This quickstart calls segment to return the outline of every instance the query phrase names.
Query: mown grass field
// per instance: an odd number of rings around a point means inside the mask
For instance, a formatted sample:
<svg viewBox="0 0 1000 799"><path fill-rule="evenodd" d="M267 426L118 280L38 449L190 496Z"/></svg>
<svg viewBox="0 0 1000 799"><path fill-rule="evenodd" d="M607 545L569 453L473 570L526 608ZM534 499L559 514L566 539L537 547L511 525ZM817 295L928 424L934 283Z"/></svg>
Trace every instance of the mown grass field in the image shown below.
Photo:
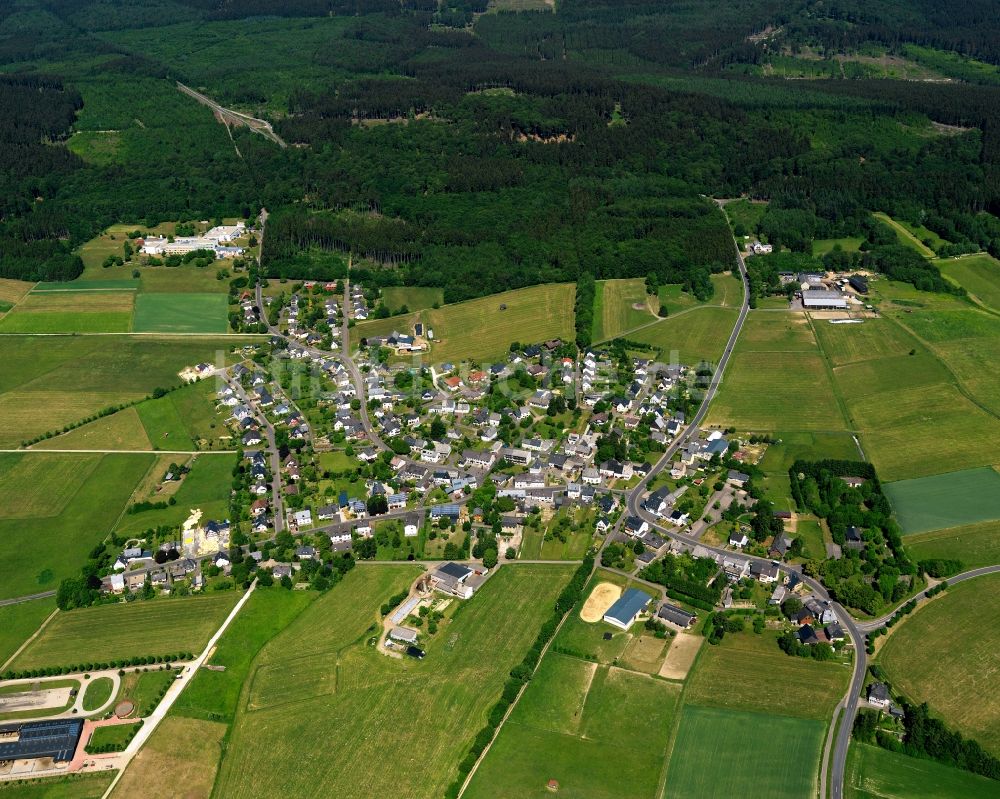
<svg viewBox="0 0 1000 799"><path fill-rule="evenodd" d="M56 588L63 578L77 574L89 551L107 535L118 520L133 490L152 464L153 456L144 454L119 454L10 453L0 455L0 598L19 596Z"/></svg>
<svg viewBox="0 0 1000 799"><path fill-rule="evenodd" d="M651 344L658 352L657 360L694 366L703 361L716 362L721 356L738 315L735 309L706 306L664 319L629 336L631 340Z"/></svg>
<svg viewBox="0 0 1000 799"><path fill-rule="evenodd" d="M154 710L161 698L161 693L175 678L175 673L173 669L168 670L138 671L128 672L122 679L121 687L119 693L116 697L116 704L124 700L132 701L136 708L135 717L146 717Z"/></svg>
<svg viewBox="0 0 1000 799"><path fill-rule="evenodd" d="M766 474L779 474L787 477L788 470L796 460L815 460L828 458L841 459L856 459L859 455L850 433L836 433L797 431L788 432L778 431L774 435L780 442L769 445L759 465Z"/></svg>
<svg viewBox="0 0 1000 799"><path fill-rule="evenodd" d="M594 342L598 342L619 337L625 332L655 319L648 306L644 278L603 280L596 282L592 338ZM638 310L635 305L642 306Z"/></svg>
<svg viewBox="0 0 1000 799"><path fill-rule="evenodd" d="M257 589L222 637L209 662L213 665L224 666L224 671L201 669L171 709L173 714L212 721L232 721L236 713L240 695L254 659L267 642L283 630L318 597L316 592Z"/></svg>
<svg viewBox="0 0 1000 799"><path fill-rule="evenodd" d="M39 442L31 447L39 450L68 449L152 450L152 445L135 406L130 407L88 423L63 434Z"/></svg>
<svg viewBox="0 0 1000 799"><path fill-rule="evenodd" d="M117 746L119 750L123 749L132 736L135 729L135 724L123 724L97 728L92 733L86 747L88 753L102 746L113 744Z"/></svg>
<svg viewBox="0 0 1000 799"><path fill-rule="evenodd" d="M986 253L950 259L938 260L937 265L943 274L968 291L971 296L987 307L1000 311L1000 262Z"/></svg>
<svg viewBox="0 0 1000 799"><path fill-rule="evenodd" d="M110 291L37 291L27 294L0 322L0 333L87 333L91 332L122 333L131 331L134 293L128 290Z"/></svg>
<svg viewBox="0 0 1000 799"><path fill-rule="evenodd" d="M0 665L6 662L27 639L36 632L45 619L55 610L55 601L51 597L7 606L0 606Z"/></svg>
<svg viewBox="0 0 1000 799"><path fill-rule="evenodd" d="M801 799L815 794L819 762L826 725L818 720L688 705L686 695L679 728L668 765L665 796L699 799L727 796L761 799ZM736 673L729 678L741 679Z"/></svg>
<svg viewBox="0 0 1000 799"><path fill-rule="evenodd" d="M501 358L507 353L512 342L537 343L554 338L570 341L574 339L574 310L575 286L571 284L546 284L488 296L421 312L425 327L434 330L434 340L430 354L435 362L458 362L468 359L482 361Z"/></svg>
<svg viewBox="0 0 1000 799"><path fill-rule="evenodd" d="M894 219L881 211L874 214L875 218L884 223L894 232L901 243L912 248L925 257L930 258L936 257L933 247L939 247L946 243L938 235L924 227L914 227L904 222ZM930 245L924 243L924 240L928 240Z"/></svg>
<svg viewBox="0 0 1000 799"><path fill-rule="evenodd" d="M94 711L104 706L111 698L114 687L113 681L108 677L99 677L86 683L84 688L83 705L84 710L89 711Z"/></svg>
<svg viewBox="0 0 1000 799"><path fill-rule="evenodd" d="M992 467L977 468L886 484L884 489L893 506L895 514L904 534L918 533L1000 519L1000 474Z"/></svg>
<svg viewBox="0 0 1000 799"><path fill-rule="evenodd" d="M0 799L101 799L113 779L114 773L87 773L54 778L48 778L22 782L0 782Z"/></svg>
<svg viewBox="0 0 1000 799"><path fill-rule="evenodd" d="M17 303L32 289L35 284L27 281L23 281L4 278L0 278L0 301L13 305Z"/></svg>
<svg viewBox="0 0 1000 799"><path fill-rule="evenodd" d="M1000 626L993 611L1000 602L1000 575L986 575L956 585L909 617L893 631L879 653L878 660L886 671L894 687L915 702L927 702L934 714L966 735L974 738L994 756L1000 755L1000 709L996 702L982 700L993 695L997 674L1000 669Z"/></svg>
<svg viewBox="0 0 1000 799"><path fill-rule="evenodd" d="M101 336L88 337L56 336L11 336L3 338L5 368L0 371L0 416L5 422L0 428L0 448L17 447L24 440L78 421L108 406L146 397L156 388L173 386L181 382L178 374L182 368L205 361L213 363L230 358L229 348L242 339L235 337L225 340L210 337L156 338Z"/></svg>
<svg viewBox="0 0 1000 799"><path fill-rule="evenodd" d="M972 568L1000 563L1000 522L996 521L957 527L924 533L908 534L905 544L907 551L914 560L935 558L958 559L968 568Z"/></svg>
<svg viewBox="0 0 1000 799"><path fill-rule="evenodd" d="M229 495L232 478L232 470L236 462L236 453L200 454L189 464L191 471L184 477L180 486L172 496L176 499L176 503L165 508L125 514L121 517L115 529L120 533L140 533L152 527L163 525L179 525L190 515L190 509L201 509L203 521L226 518L229 510ZM176 460L182 461L186 456L176 456ZM162 473L156 476L162 478Z"/></svg>
<svg viewBox="0 0 1000 799"><path fill-rule="evenodd" d="M733 426L740 430L755 431L774 431L782 429L829 431L845 430L846 426L817 343L807 320L802 316L759 311L748 315L731 361L723 378L719 392L709 411L708 423L724 427Z"/></svg>
<svg viewBox="0 0 1000 799"><path fill-rule="evenodd" d="M681 686L615 667L602 666L557 654L547 654L537 673L478 770L465 795L474 799L481 797L532 797L544 795L548 780L557 779L560 792L577 797L655 797L677 709Z"/></svg>
<svg viewBox="0 0 1000 799"><path fill-rule="evenodd" d="M844 784L844 799L977 799L996 795L998 790L996 781L933 761L891 752L880 747L853 742L848 753Z"/></svg>
<svg viewBox="0 0 1000 799"><path fill-rule="evenodd" d="M397 312L405 305L411 312L430 308L436 304L443 305L443 289L432 287L399 286L382 288L381 293L382 301L391 312Z"/></svg>
<svg viewBox="0 0 1000 799"><path fill-rule="evenodd" d="M719 645L704 647L696 667L689 678L684 702L732 710L770 713L826 721L848 688L850 671L842 665L830 662L821 663L787 656L778 648L776 631L766 631L760 635L748 632L726 636ZM739 679L732 679L734 674L740 675Z"/></svg>
<svg viewBox="0 0 1000 799"><path fill-rule="evenodd" d="M162 655L188 651L198 654L240 597L240 592L233 590L194 597L170 598L76 609L58 614L40 635L18 657L12 665L15 670L103 661L142 655Z"/></svg>
<svg viewBox="0 0 1000 799"><path fill-rule="evenodd" d="M226 333L228 329L228 303L226 294L198 293L142 293L136 299L133 327L134 332L191 333Z"/></svg>
<svg viewBox="0 0 1000 799"><path fill-rule="evenodd" d="M739 307L742 300L743 287L740 279L730 271L711 275L710 279L714 287L714 294L708 302L702 302L691 294L683 291L683 284L666 284L659 287L658 296L658 301L668 309L669 315L694 307L706 305L729 307Z"/></svg>
<svg viewBox="0 0 1000 799"><path fill-rule="evenodd" d="M846 237L834 239L817 239L812 242L811 252L814 258L820 258L824 255L835 250L839 246L840 251L847 252L857 252L865 239L861 237Z"/></svg>
<svg viewBox="0 0 1000 799"><path fill-rule="evenodd" d="M212 788L222 753L226 727L225 723L200 720L167 715L129 765L111 796L115 799L128 799L140 795L146 799L175 799L178 795L178 785L183 786L183 795L191 797L209 797L212 793Z"/></svg>
<svg viewBox="0 0 1000 799"><path fill-rule="evenodd" d="M572 570L571 566L504 566L467 602L457 607L452 618L428 644L426 660L392 659L378 653L367 643L375 628L378 604L411 582L419 572L412 567L358 567L266 645L254 663L254 673L243 694L214 793L220 797L250 797L272 792L286 795L439 797L454 776L456 767L499 692L507 672L522 657ZM371 768L382 757L389 737L393 742L393 768Z"/></svg>

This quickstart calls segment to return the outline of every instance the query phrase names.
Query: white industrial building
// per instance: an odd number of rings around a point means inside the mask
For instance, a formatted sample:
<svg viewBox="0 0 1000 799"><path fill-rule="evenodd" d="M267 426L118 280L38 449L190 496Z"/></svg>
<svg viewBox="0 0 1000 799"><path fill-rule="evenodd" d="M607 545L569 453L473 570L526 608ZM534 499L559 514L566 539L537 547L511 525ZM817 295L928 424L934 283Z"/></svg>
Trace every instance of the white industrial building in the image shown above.
<svg viewBox="0 0 1000 799"><path fill-rule="evenodd" d="M829 309L846 310L848 307L848 302L846 297L841 292L823 289L809 289L802 292L802 304L805 309Z"/></svg>

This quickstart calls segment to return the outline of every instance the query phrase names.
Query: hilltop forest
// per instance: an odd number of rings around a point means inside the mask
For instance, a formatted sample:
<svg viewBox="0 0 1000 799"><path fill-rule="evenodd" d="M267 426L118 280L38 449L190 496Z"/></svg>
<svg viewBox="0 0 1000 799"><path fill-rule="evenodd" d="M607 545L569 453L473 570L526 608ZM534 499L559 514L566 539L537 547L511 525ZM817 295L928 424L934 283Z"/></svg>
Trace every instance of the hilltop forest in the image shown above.
<svg viewBox="0 0 1000 799"><path fill-rule="evenodd" d="M711 197L747 196L770 201L762 225L793 250L805 251L814 239L868 234L873 263L918 285L938 285L936 267L904 263L911 255L870 233L875 209L925 225L963 251L1000 247L1000 80L991 81L1000 57L997 15L989 2L788 2L752 0L730 7L702 0L680 6L656 0L560 0L555 8L512 13L480 0L300 0L278 4L249 0L155 0L121 7L92 0L29 0L0 10L0 277L71 279L83 269L72 250L109 224L251 215L262 206L271 211L263 253L265 271L276 276L331 278L346 275L348 263L370 283L442 286L446 302L543 282L655 275L699 294L711 290L708 274L732 267L735 254L728 225ZM784 53L912 52L956 73L936 82L862 76L799 82L768 76L762 68L779 48ZM180 80L228 106L269 119L287 148L237 127L230 132L174 87Z"/></svg>

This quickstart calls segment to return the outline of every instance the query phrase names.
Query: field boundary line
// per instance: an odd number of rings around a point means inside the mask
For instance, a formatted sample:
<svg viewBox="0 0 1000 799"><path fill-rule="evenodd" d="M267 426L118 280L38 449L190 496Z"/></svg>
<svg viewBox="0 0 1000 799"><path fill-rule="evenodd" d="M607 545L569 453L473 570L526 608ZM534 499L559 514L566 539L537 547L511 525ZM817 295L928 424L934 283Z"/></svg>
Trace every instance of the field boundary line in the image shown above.
<svg viewBox="0 0 1000 799"><path fill-rule="evenodd" d="M835 399L849 433L853 435L855 442L860 446L858 435L859 431L854 428L854 421L850 414L845 400L840 391L837 383L829 354L825 350L822 345L811 316L806 313L807 324L816 344Z"/></svg>
<svg viewBox="0 0 1000 799"><path fill-rule="evenodd" d="M704 645L699 645L699 648L683 681L681 690L678 699L676 716L672 725L670 736L664 749L663 760L657 786L656 799L666 799L665 792L667 779L675 745L685 705L685 696L688 689L690 676L697 667L706 649Z"/></svg>
<svg viewBox="0 0 1000 799"><path fill-rule="evenodd" d="M0 672L5 671L27 647L40 635L60 610L57 606L41 624L37 630L25 641L21 645L0 667Z"/></svg>

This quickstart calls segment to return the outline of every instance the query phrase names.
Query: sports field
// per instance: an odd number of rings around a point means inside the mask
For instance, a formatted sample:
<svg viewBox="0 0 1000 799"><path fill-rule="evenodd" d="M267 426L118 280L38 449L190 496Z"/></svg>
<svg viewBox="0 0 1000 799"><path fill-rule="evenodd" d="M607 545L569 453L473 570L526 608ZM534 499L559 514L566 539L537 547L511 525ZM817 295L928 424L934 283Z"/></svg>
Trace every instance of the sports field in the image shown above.
<svg viewBox="0 0 1000 799"><path fill-rule="evenodd" d="M465 795L471 799L490 797L531 797L543 795L549 779L558 780L560 793L582 798L619 796L655 798L682 686L614 667L602 666L557 654L548 654L478 770Z"/></svg>
<svg viewBox="0 0 1000 799"><path fill-rule="evenodd" d="M55 610L55 601L51 597L7 606L0 606L0 666L7 661L26 640L37 631L42 622Z"/></svg>
<svg viewBox="0 0 1000 799"><path fill-rule="evenodd" d="M152 464L153 456L144 454L2 453L0 457L0 598L26 595L56 588L63 578L77 574L89 551L110 532L123 510L134 488Z"/></svg>
<svg viewBox="0 0 1000 799"><path fill-rule="evenodd" d="M655 319L649 309L644 280L640 278L597 281L596 285L592 336L595 343L615 338L632 329Z"/></svg>
<svg viewBox="0 0 1000 799"><path fill-rule="evenodd" d="M998 789L996 781L933 761L892 752L877 746L852 742L848 755L844 784L844 799L979 799L997 794Z"/></svg>
<svg viewBox="0 0 1000 799"><path fill-rule="evenodd" d="M668 765L665 796L689 799L709 799L726 796L754 799L800 799L815 795L818 769L826 724L818 720L696 706L686 703L681 713L680 725Z"/></svg>
<svg viewBox="0 0 1000 799"><path fill-rule="evenodd" d="M134 291L126 290L109 291L33 291L21 300L0 322L0 333L76 333L99 332L112 333L127 332L131 330Z"/></svg>
<svg viewBox="0 0 1000 799"><path fill-rule="evenodd" d="M454 777L455 769L496 698L508 671L519 661L551 611L552 602L572 572L572 566L503 566L470 600L455 608L455 615L428 644L426 660L392 659L378 653L368 642L375 630L377 606L385 599L408 585L420 571L410 566L357 567L343 581L305 610L260 652L242 697L214 794L219 797L254 797L266 794L359 797L381 796L438 797ZM393 748L393 767L371 767L383 759L389 741Z"/></svg>
<svg viewBox="0 0 1000 799"><path fill-rule="evenodd" d="M102 336L84 337L62 336L11 336L3 338L4 369L0 370L0 417L5 421L0 427L0 448L17 447L24 440L78 421L108 406L148 396L155 388L172 386L181 382L178 374L182 368L205 361L213 363L229 357L228 349L241 339L224 340L209 337L157 338Z"/></svg>
<svg viewBox="0 0 1000 799"><path fill-rule="evenodd" d="M1000 311L1000 262L985 253L951 259L939 260L937 264L943 274L967 290L972 297L987 307Z"/></svg>
<svg viewBox="0 0 1000 799"><path fill-rule="evenodd" d="M226 727L224 723L199 720L167 715L129 765L111 796L115 799L129 799L138 795L148 799L175 799L178 795L178 786L183 785L182 795L189 797L210 797L222 750Z"/></svg>
<svg viewBox="0 0 1000 799"><path fill-rule="evenodd" d="M443 305L443 289L432 287L400 286L398 287L386 287L381 290L382 301L391 312L397 312L405 305L411 312L430 308L436 304Z"/></svg>
<svg viewBox="0 0 1000 799"><path fill-rule="evenodd" d="M144 655L164 655L188 651L198 654L241 596L240 592L234 590L217 592L203 596L180 598L163 598L124 604L102 605L59 613L39 636L18 657L11 666L16 669L29 669L50 666L61 666Z"/></svg>
<svg viewBox="0 0 1000 799"><path fill-rule="evenodd" d="M226 333L228 329L228 303L226 294L200 293L142 293L136 299L133 328L135 332L191 333Z"/></svg>
<svg viewBox="0 0 1000 799"><path fill-rule="evenodd" d="M504 358L512 342L537 343L554 338L571 341L575 338L574 311L575 285L564 283L535 286L423 311L421 316L426 327L434 331L434 340L430 354L434 362L458 362L469 359L481 361Z"/></svg>
<svg viewBox="0 0 1000 799"><path fill-rule="evenodd" d="M1000 519L1000 473L989 467L984 467L885 484L884 489L893 506L895 514L904 534L918 533Z"/></svg>
<svg viewBox="0 0 1000 799"><path fill-rule="evenodd" d="M767 630L760 635L749 632L727 635L718 646L705 646L696 667L689 678L685 702L737 711L752 711L825 721L831 717L833 709L847 691L850 673L843 665L786 656L778 647L776 631ZM739 679L733 679L734 674L740 675Z"/></svg>
<svg viewBox="0 0 1000 799"><path fill-rule="evenodd" d="M1000 603L1000 575L987 575L958 584L914 613L893 631L877 657L894 687L914 702L927 702L934 714L964 734L974 738L993 755L1000 755L1000 705L982 698L994 696L996 675L1000 667L1000 624L993 609Z"/></svg>
<svg viewBox="0 0 1000 799"><path fill-rule="evenodd" d="M731 361L723 378L719 392L709 411L708 420L710 424L750 431L772 431L783 429L837 431L847 429L823 360L808 320L802 316L759 311L748 315Z"/></svg>
<svg viewBox="0 0 1000 799"><path fill-rule="evenodd" d="M629 335L630 340L651 344L658 352L658 361L696 366L701 361L717 362L721 356L737 318L736 309L707 306L703 306L670 317Z"/></svg>
<svg viewBox="0 0 1000 799"><path fill-rule="evenodd" d="M907 552L913 560L936 558L959 559L967 569L1000 563L1000 521L989 522L908 535L905 543Z"/></svg>

